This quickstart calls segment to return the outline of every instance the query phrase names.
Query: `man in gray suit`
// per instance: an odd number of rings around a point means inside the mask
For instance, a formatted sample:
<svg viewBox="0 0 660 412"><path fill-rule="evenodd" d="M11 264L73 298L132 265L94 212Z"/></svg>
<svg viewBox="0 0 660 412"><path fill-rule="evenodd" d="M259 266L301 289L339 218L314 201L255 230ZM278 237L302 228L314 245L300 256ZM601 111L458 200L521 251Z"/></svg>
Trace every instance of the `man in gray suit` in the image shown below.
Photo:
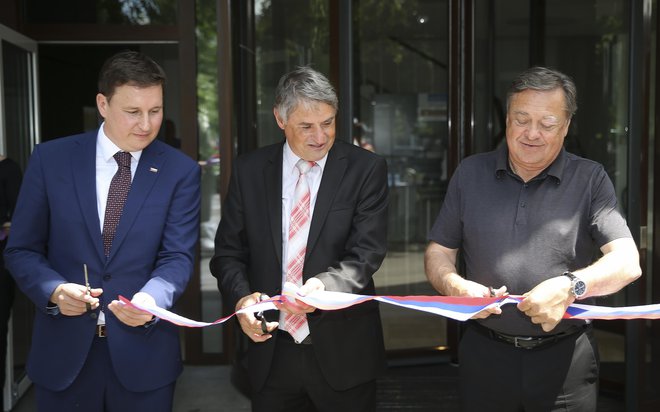
<svg viewBox="0 0 660 412"><path fill-rule="evenodd" d="M373 277L385 257L388 195L386 162L382 157L343 141L335 141L335 120L338 106L336 94L326 78L310 68L301 67L283 76L277 88L274 116L285 137L285 141L257 150L236 160L215 243L216 251L210 265L224 298L237 310L255 303L263 296L279 294L285 280L292 281L296 265L292 256L299 245L303 246L298 265L302 270L300 283L302 295L318 289L363 294L375 294ZM266 325L249 313L238 317L243 332L250 338L248 353L253 411L375 411L376 376L384 368L384 345L377 301L337 311L321 311L297 301L281 305L279 311L266 311ZM306 186L310 219L298 220L298 187L301 182ZM298 171L297 163L308 165L309 171Z"/></svg>

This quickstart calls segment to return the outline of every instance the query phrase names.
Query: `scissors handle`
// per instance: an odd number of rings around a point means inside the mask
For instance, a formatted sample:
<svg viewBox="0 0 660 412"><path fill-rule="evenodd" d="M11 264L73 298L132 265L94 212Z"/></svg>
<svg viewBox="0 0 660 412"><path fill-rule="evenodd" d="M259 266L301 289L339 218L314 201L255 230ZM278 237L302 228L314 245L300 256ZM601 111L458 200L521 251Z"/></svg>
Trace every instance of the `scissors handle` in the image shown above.
<svg viewBox="0 0 660 412"><path fill-rule="evenodd" d="M261 321L261 329L263 334L267 334L269 333L267 327L267 321L264 315L264 310L260 311L255 314L255 318ZM259 298L259 302L263 301L265 295L261 293L260 292Z"/></svg>

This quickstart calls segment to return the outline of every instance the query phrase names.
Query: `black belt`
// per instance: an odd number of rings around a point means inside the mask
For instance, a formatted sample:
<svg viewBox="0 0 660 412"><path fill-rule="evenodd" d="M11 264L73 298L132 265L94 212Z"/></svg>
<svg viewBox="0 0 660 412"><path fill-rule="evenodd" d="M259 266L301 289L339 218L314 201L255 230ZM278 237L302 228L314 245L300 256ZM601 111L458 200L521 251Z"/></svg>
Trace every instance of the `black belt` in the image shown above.
<svg viewBox="0 0 660 412"><path fill-rule="evenodd" d="M98 324L96 325L95 336L99 337L104 338L107 336L106 333L106 325L104 324Z"/></svg>
<svg viewBox="0 0 660 412"><path fill-rule="evenodd" d="M500 333L474 322L470 323L476 331L492 339L510 344L518 348L528 349L533 349L555 343L567 337L586 331L590 327L590 323L583 326L577 326L565 331L553 335L539 336L517 336Z"/></svg>

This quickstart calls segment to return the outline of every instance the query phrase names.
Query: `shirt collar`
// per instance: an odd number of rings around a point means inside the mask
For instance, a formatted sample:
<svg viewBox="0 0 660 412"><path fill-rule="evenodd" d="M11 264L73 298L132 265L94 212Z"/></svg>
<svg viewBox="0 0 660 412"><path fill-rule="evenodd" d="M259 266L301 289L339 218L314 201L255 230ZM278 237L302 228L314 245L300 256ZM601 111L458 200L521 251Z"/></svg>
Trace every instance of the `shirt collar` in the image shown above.
<svg viewBox="0 0 660 412"><path fill-rule="evenodd" d="M550 176L554 178L557 184L561 183L567 159L565 147L562 147L556 159L544 170L532 180L545 178L545 177ZM495 173L497 178L502 178L505 173L510 170L508 158L508 148L504 142L496 151L496 164Z"/></svg>
<svg viewBox="0 0 660 412"><path fill-rule="evenodd" d="M567 162L567 152L563 146L557 157L553 162L546 170L547 174L556 178L558 185L561 181L565 171L565 167Z"/></svg>
<svg viewBox="0 0 660 412"><path fill-rule="evenodd" d="M283 170L290 172L296 167L296 164L300 158L293 152L288 143L288 141L285 141L283 153ZM328 153L321 159L314 163L319 166L322 174L327 160Z"/></svg>
<svg viewBox="0 0 660 412"><path fill-rule="evenodd" d="M500 178L509 170L508 165L508 150L505 142L499 146L496 150L496 156L495 171L496 177Z"/></svg>
<svg viewBox="0 0 660 412"><path fill-rule="evenodd" d="M111 141L109 137L105 134L104 130L104 126L105 122L103 122L99 128L97 136L97 153L100 153L103 159L108 163L118 151L123 151L116 144ZM142 153L142 149L141 151L130 152L132 156L138 163Z"/></svg>

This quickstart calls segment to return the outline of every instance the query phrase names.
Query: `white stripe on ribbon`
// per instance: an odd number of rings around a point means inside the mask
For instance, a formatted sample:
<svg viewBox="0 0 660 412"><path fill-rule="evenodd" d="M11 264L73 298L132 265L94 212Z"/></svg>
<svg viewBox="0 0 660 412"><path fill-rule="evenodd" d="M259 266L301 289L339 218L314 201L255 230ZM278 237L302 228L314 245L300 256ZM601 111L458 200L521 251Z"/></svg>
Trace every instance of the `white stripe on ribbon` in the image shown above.
<svg viewBox="0 0 660 412"><path fill-rule="evenodd" d="M316 291L306 296L298 295L298 287L288 282L284 286L282 294L244 308L231 315L212 322L202 322L189 319L154 305L132 303L123 296L119 296L120 301L147 312L163 320L185 327L205 327L223 323L239 313L255 313L261 311L278 309L274 303L285 299L291 301L296 299L322 310L336 310L345 308L372 300L438 315L461 321L467 320L486 308L512 303L518 303L522 297L516 296L509 296L497 298L461 298L462 302L474 301L475 305L456 304L454 297L436 296L408 296L405 301L401 301L401 297L393 296L380 296L360 295L341 292L325 291ZM622 319L660 319L660 304L623 307L610 307L579 304L571 304L563 318L580 319L599 319L603 320Z"/></svg>

